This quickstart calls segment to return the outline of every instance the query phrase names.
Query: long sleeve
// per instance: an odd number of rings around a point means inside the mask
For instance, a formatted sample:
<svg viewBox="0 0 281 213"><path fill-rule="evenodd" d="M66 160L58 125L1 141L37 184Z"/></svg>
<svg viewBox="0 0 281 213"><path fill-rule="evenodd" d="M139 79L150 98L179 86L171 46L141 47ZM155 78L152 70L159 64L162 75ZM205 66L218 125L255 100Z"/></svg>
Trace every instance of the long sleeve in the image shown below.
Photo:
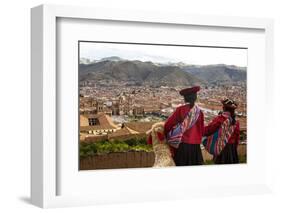
<svg viewBox="0 0 281 213"><path fill-rule="evenodd" d="M202 136L204 136L204 118L204 114L201 110L200 114L200 118L199 116L200 122L200 124L201 128L203 131L201 131Z"/></svg>
<svg viewBox="0 0 281 213"><path fill-rule="evenodd" d="M194 144L200 144L202 140L202 138L204 131L204 115L202 111L201 111L197 121L196 122L193 126L184 132L183 133L181 140L183 143ZM183 105L179 107L178 107L174 113L168 118L164 125L165 134L167 137L167 135L171 130L174 126L182 122L187 114L188 112L189 114L190 109L189 105Z"/></svg>
<svg viewBox="0 0 281 213"><path fill-rule="evenodd" d="M209 136L213 134L221 125L225 119L225 118L221 116L217 116L219 117L214 118L208 125L204 127L204 136Z"/></svg>
<svg viewBox="0 0 281 213"><path fill-rule="evenodd" d="M147 144L152 145L152 135L150 134L147 139Z"/></svg>

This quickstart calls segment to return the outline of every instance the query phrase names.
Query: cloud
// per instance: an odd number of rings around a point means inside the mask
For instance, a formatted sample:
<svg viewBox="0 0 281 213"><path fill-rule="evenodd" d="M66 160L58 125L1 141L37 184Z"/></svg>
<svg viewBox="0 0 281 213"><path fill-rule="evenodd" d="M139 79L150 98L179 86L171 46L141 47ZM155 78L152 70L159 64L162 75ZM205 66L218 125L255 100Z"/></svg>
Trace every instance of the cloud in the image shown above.
<svg viewBox="0 0 281 213"><path fill-rule="evenodd" d="M113 56L117 56L124 59L131 60L150 61L159 63L178 62L183 62L189 64L205 65L208 64L224 64L242 66L247 67L247 49L220 48L204 47L173 46L157 45L126 44L108 43L80 42L80 57L88 58L92 60L98 60L102 58Z"/></svg>

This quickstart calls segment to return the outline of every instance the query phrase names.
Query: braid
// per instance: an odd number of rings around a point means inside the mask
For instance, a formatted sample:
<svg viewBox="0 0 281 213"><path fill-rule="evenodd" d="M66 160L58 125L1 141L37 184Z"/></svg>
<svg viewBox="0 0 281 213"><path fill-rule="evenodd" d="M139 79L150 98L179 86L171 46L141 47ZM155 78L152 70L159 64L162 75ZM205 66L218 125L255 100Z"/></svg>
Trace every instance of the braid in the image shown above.
<svg viewBox="0 0 281 213"><path fill-rule="evenodd" d="M197 93L194 93L186 95L184 97L185 102L192 104L190 105L194 105L194 104L197 98Z"/></svg>
<svg viewBox="0 0 281 213"><path fill-rule="evenodd" d="M235 112L232 116L231 114L232 120L232 125L235 125L236 123L236 116Z"/></svg>
<svg viewBox="0 0 281 213"><path fill-rule="evenodd" d="M232 125L235 125L236 123L236 117L235 110L233 108L229 108L224 106L224 109L223 110L230 113L232 120Z"/></svg>

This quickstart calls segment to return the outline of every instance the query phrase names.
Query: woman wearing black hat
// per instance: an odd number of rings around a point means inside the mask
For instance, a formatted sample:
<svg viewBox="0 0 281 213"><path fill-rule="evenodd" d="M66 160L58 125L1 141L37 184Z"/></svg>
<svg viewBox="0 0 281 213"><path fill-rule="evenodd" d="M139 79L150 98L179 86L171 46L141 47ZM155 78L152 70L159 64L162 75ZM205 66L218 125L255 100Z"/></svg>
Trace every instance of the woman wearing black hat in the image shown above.
<svg viewBox="0 0 281 213"><path fill-rule="evenodd" d="M175 112L169 117L165 123L164 127L167 140L170 145L172 150L173 156L176 166L197 165L203 164L203 159L201 150L200 146L202 138L204 131L204 116L202 112L199 108L195 103L197 97L197 93L201 88L197 86L196 87L188 88L181 90L180 93L184 98L186 104L180 106L176 108Z"/></svg>
<svg viewBox="0 0 281 213"><path fill-rule="evenodd" d="M216 117L205 127L204 136L208 136L202 141L205 147L214 157L214 164L232 164L239 163L237 148L239 143L240 133L240 128L239 121L236 120L235 113L235 109L237 108L237 104L234 100L226 99L222 101L223 107L223 112Z"/></svg>

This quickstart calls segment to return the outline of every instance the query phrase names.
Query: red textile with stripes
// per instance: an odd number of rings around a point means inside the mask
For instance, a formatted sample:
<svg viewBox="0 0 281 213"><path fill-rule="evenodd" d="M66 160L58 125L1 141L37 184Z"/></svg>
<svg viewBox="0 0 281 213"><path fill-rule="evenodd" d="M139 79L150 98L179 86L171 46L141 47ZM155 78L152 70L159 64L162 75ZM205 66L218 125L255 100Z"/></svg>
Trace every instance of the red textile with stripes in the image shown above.
<svg viewBox="0 0 281 213"><path fill-rule="evenodd" d="M202 110L195 124L183 134L182 138L182 142L184 143L191 144L200 144L204 133L204 116L202 112ZM189 105L183 105L178 107L175 111L167 120L164 125L165 133L166 134L177 124L183 121L186 115L190 110L191 109Z"/></svg>
<svg viewBox="0 0 281 213"><path fill-rule="evenodd" d="M227 118L226 117L222 115L219 115L213 119L205 128L204 132L204 136L208 136L213 134L221 125ZM228 143L233 144L239 145L240 135L240 126L239 121L236 121L235 128L233 133L228 142Z"/></svg>

